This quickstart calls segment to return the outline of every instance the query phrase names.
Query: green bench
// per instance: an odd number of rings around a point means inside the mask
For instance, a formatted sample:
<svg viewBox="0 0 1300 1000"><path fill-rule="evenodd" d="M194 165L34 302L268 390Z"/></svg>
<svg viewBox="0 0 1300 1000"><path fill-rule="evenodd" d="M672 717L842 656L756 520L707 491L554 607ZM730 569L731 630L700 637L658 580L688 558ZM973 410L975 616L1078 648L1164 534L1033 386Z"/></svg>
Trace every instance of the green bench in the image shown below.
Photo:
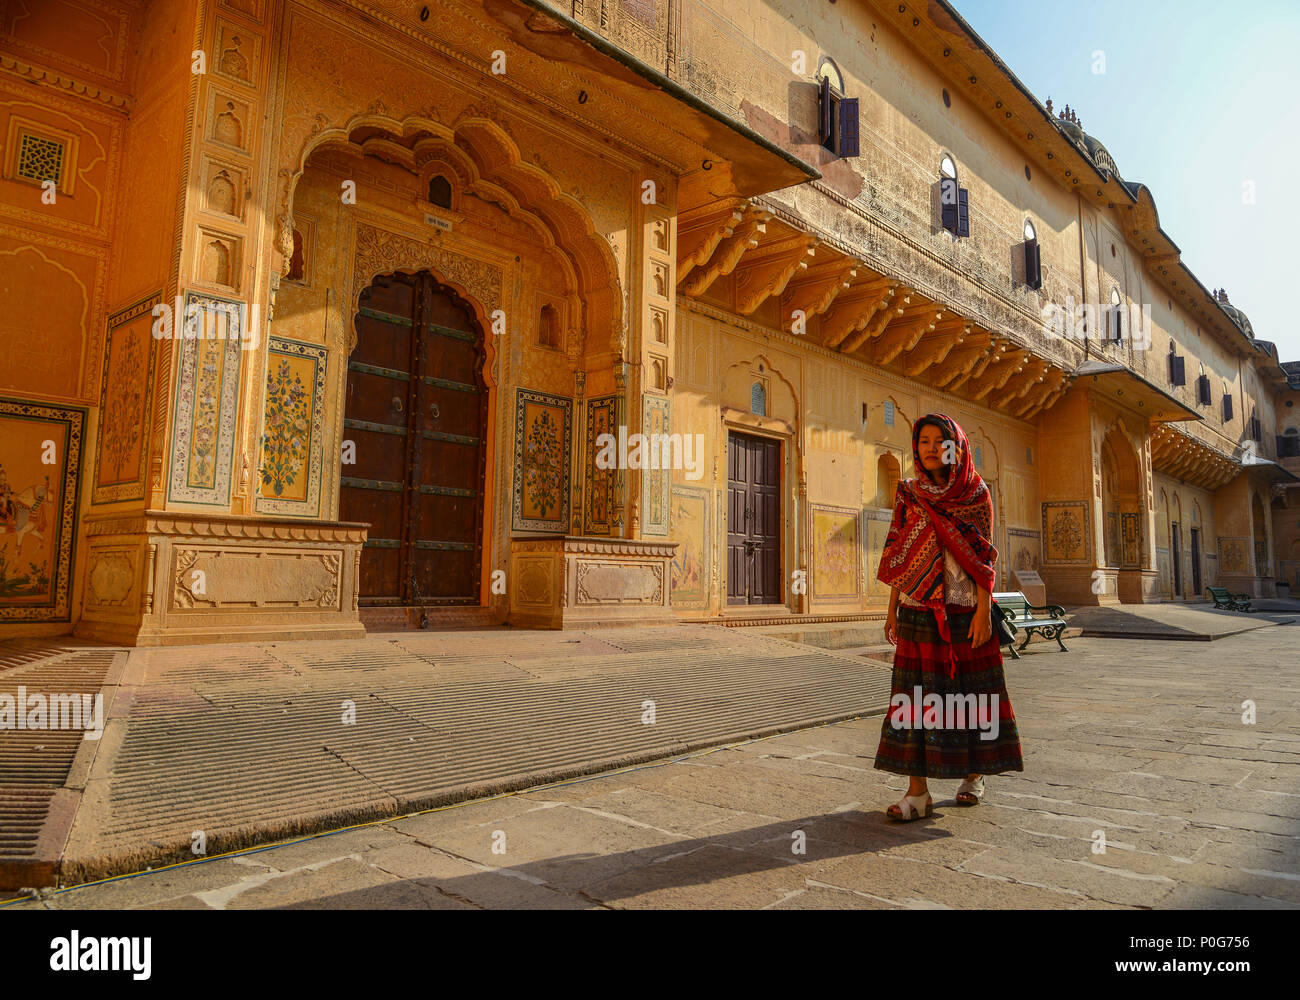
<svg viewBox="0 0 1300 1000"><path fill-rule="evenodd" d="M1018 592L993 593L992 598L1007 615L1016 628L1024 630L1026 636L1017 649L1023 650L1035 632L1039 632L1046 638L1055 639L1063 652L1068 650L1061 638L1067 625L1063 607L1057 605L1037 606L1031 605L1023 593ZM1010 646L1013 658L1020 659L1016 646Z"/></svg>
<svg viewBox="0 0 1300 1000"><path fill-rule="evenodd" d="M1207 591L1213 599L1215 608L1224 610L1248 612L1252 612L1249 595L1243 593L1233 594L1225 588L1219 587L1206 587Z"/></svg>

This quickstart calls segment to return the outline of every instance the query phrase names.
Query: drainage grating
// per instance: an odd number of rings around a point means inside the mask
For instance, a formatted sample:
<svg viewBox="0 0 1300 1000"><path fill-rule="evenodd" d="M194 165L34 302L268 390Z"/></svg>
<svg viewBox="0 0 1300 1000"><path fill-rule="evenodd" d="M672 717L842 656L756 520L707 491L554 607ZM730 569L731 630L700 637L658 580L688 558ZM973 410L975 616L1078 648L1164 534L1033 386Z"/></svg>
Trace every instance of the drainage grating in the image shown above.
<svg viewBox="0 0 1300 1000"><path fill-rule="evenodd" d="M29 729L0 730L0 886L14 888L20 885L47 884L53 877L57 858L39 858L42 832L51 814L51 806L58 791L64 787L75 758L84 740L84 730ZM14 667L0 674L0 692L17 700L20 685L27 695L78 695L99 693L115 654L111 650L78 653Z"/></svg>

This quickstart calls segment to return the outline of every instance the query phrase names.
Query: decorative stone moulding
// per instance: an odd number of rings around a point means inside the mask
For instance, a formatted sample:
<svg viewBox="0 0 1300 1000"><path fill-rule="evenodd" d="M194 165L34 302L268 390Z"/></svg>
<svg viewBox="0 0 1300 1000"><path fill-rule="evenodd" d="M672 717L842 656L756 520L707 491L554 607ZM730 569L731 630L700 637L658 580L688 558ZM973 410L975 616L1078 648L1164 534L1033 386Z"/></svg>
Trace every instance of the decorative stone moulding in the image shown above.
<svg viewBox="0 0 1300 1000"><path fill-rule="evenodd" d="M676 620L670 609L670 567L678 542L669 542L565 536L512 539L509 622L518 626L555 629L638 624L673 624Z"/></svg>
<svg viewBox="0 0 1300 1000"><path fill-rule="evenodd" d="M87 523L86 600L76 635L139 646L360 637L366 634L358 615L358 566L367 528L362 524L305 520L286 520L147 511L142 515L98 519Z"/></svg>

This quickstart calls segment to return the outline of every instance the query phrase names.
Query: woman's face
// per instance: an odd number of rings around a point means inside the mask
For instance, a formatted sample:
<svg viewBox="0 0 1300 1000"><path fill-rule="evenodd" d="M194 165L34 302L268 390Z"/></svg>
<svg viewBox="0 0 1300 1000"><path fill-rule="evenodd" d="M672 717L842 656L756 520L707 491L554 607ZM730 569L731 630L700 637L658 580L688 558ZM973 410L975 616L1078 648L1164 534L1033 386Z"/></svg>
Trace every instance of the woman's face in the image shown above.
<svg viewBox="0 0 1300 1000"><path fill-rule="evenodd" d="M921 430L918 440L918 452L923 469L935 479L946 478L949 468L944 461L944 436L941 429L928 423ZM957 459L956 447L954 442L951 458Z"/></svg>

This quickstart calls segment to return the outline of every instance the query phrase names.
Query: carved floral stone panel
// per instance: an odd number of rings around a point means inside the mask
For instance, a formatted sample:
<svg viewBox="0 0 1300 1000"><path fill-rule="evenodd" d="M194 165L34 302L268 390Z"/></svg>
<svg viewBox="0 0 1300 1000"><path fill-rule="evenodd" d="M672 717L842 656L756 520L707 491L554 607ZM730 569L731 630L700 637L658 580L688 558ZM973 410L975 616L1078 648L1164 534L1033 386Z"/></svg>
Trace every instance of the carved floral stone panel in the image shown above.
<svg viewBox="0 0 1300 1000"><path fill-rule="evenodd" d="M576 605L660 605L663 601L663 569L661 564L633 564L582 560L577 562L576 577Z"/></svg>
<svg viewBox="0 0 1300 1000"><path fill-rule="evenodd" d="M178 547L174 550L172 609L256 609L269 608L340 609L341 569L342 560L339 552L317 552L297 550L222 549Z"/></svg>

